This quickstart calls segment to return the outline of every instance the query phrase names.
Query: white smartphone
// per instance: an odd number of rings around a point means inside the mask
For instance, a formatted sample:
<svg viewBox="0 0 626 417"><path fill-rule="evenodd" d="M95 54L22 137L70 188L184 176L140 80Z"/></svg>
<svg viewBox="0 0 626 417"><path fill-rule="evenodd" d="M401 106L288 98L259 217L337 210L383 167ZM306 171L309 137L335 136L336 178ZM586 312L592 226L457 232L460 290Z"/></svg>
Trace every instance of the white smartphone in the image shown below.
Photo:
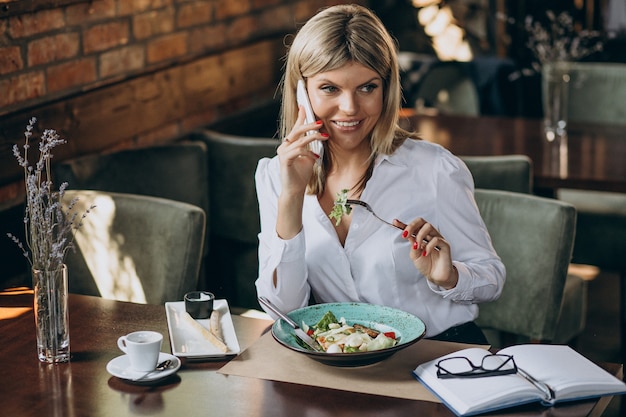
<svg viewBox="0 0 626 417"><path fill-rule="evenodd" d="M298 104L304 107L306 115L306 123L311 123L315 122L316 118L309 100L307 91L303 80L298 80L297 87L297 100ZM322 141L316 140L310 143L310 150L320 156L317 162L321 163L322 158L324 149ZM307 131L307 135L313 134L318 132L315 130Z"/></svg>

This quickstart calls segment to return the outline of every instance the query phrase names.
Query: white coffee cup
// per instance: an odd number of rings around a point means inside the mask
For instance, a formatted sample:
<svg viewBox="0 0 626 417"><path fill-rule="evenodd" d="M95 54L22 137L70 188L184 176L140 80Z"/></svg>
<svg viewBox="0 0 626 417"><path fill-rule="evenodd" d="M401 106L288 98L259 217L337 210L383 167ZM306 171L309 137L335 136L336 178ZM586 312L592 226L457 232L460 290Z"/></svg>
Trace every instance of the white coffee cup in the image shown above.
<svg viewBox="0 0 626 417"><path fill-rule="evenodd" d="M127 354L129 359L131 368L136 371L149 372L156 368L159 355L161 348L163 338L162 334L154 331L137 331L118 338L118 346L123 352Z"/></svg>

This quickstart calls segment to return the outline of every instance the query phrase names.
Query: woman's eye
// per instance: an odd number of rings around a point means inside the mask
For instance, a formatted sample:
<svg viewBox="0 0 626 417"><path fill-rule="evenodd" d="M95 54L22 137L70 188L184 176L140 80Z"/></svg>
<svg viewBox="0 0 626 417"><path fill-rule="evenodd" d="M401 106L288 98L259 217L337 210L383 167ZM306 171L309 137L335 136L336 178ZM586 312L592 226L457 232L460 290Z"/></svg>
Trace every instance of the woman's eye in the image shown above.
<svg viewBox="0 0 626 417"><path fill-rule="evenodd" d="M379 87L377 86L379 85L371 83L373 84L368 84L363 86L361 89L363 92L368 93L369 93L373 91L377 88Z"/></svg>
<svg viewBox="0 0 626 417"><path fill-rule="evenodd" d="M370 83L362 86L358 88L358 92L359 91L363 93L370 93L379 87L379 85L375 83ZM331 94L335 94L341 90L337 87L333 85L324 85L319 87L320 90L325 93L330 95Z"/></svg>

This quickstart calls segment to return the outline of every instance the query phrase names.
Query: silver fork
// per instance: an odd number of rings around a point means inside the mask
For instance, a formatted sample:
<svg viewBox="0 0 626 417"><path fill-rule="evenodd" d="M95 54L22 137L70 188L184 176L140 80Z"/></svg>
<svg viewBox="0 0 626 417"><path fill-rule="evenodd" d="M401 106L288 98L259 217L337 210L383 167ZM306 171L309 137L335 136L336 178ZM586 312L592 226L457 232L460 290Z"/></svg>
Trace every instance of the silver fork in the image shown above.
<svg viewBox="0 0 626 417"><path fill-rule="evenodd" d="M353 199L348 199L346 202L347 205L356 205L360 206L364 208L372 214L375 218L384 223L390 226L398 229L403 230L403 228L390 222L385 220L377 215L370 205L364 201ZM422 243L427 244L430 242L423 238ZM437 245L434 250L440 251L440 249ZM416 238L416 234L412 234L412 237Z"/></svg>

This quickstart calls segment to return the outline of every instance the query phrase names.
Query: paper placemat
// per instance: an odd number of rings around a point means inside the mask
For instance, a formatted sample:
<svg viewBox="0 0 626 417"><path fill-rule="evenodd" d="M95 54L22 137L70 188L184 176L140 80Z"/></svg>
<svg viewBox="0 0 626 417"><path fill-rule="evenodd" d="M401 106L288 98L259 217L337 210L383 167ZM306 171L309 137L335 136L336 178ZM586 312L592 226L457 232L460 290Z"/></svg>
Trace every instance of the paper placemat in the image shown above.
<svg viewBox="0 0 626 417"><path fill-rule="evenodd" d="M233 375L330 388L340 390L416 400L441 402L413 377L412 371L420 364L446 354L471 346L466 344L434 341L423 339L388 358L375 364L358 367L339 367L326 365L313 360L305 355L286 348L275 341L270 332L267 332L256 342L234 359L221 368L218 372L227 375Z"/></svg>

